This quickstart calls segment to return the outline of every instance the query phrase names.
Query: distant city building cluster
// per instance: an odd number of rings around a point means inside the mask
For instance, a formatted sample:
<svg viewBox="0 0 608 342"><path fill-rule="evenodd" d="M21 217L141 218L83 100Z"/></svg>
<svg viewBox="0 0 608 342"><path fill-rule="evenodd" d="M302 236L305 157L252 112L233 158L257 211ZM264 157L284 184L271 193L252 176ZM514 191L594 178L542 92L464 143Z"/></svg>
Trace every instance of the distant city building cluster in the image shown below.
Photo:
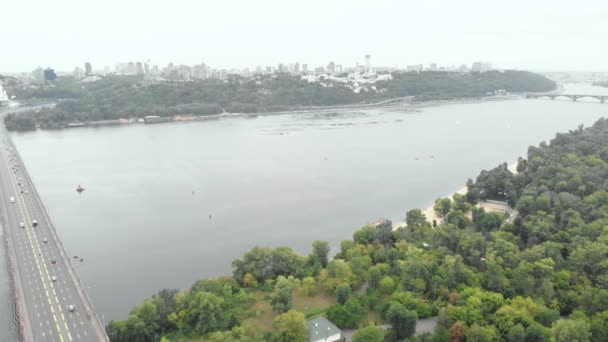
<svg viewBox="0 0 608 342"><path fill-rule="evenodd" d="M283 74L301 77L308 82L318 82L323 86L332 86L337 83L349 88L358 93L362 90L371 91L382 91L369 84L392 79L393 72L409 72L418 73L426 71L471 72L485 72L493 69L490 63L481 61L474 62L470 67L466 65L454 66L439 66L435 63L431 63L426 66L422 64L415 64L402 67L374 66L372 62L372 55L363 55L363 61L352 66L344 66L333 61L329 61L327 65L311 68L309 64L297 62L293 63L280 63L276 65L258 66L252 70L247 67L238 69L219 69L213 68L204 63L193 65L175 65L171 63L163 67L156 65L151 65L149 60L145 61L134 61L117 64L113 67L108 66L95 70L90 62L85 62L73 70L71 75L82 82L93 82L107 75L143 75L146 82L186 82L211 79L226 80L229 75L236 75L247 78L262 75L276 75ZM45 69L38 68L29 75L29 80L34 83L44 83L54 80L57 76L52 68Z"/></svg>

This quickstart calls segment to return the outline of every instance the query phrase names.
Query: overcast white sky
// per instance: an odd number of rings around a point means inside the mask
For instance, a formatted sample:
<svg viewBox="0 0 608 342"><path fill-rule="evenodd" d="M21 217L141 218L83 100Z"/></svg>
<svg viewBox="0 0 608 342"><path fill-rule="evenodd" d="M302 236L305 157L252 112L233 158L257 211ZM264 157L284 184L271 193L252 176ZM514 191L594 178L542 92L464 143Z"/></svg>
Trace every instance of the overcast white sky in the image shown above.
<svg viewBox="0 0 608 342"><path fill-rule="evenodd" d="M350 65L363 61L363 55L371 53L373 65L400 65L437 63L441 65L469 64L476 60L488 61L499 67L541 70L569 70L608 71L608 0L441 0L319 0L301 1L279 0L179 0L164 1L114 0L6 0L0 5L0 26L3 32L0 44L0 71L29 71L39 66L69 71L89 60L96 70L120 62L150 59L152 64L197 64L205 61L209 66L226 68L299 62L314 66L325 65L332 60L339 64Z"/></svg>

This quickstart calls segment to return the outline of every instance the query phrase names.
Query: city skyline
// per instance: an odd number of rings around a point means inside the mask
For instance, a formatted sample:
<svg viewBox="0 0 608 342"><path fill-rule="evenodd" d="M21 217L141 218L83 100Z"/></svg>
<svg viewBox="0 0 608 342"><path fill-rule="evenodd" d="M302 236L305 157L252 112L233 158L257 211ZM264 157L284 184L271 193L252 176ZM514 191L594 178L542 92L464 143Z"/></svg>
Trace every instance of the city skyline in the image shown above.
<svg viewBox="0 0 608 342"><path fill-rule="evenodd" d="M169 63L192 65L204 62L219 68L249 67L275 65L287 61L326 66L329 60L344 65L355 65L365 54L372 53L376 65L395 66L436 63L443 65L459 65L482 59L505 69L607 71L608 51L603 46L608 25L604 18L608 11L608 3L586 0L580 0L575 7L546 0L532 2L515 0L496 8L480 0L465 0L457 2L435 1L404 3L392 0L381 0L363 6L347 1L327 2L312 0L288 8L279 0L249 2L236 0L200 3L188 0L175 0L168 6L155 7L141 1L125 2L110 0L91 4L93 15L72 16L68 18L60 15L79 7L80 3L73 0L59 0L52 2L26 0L3 5L5 27L20 28L4 35L4 46L9 52L0 58L0 72L30 71L39 66L67 72L87 61L97 68L122 61L151 59L152 64L165 65ZM34 22L45 22L44 34L35 28Z"/></svg>

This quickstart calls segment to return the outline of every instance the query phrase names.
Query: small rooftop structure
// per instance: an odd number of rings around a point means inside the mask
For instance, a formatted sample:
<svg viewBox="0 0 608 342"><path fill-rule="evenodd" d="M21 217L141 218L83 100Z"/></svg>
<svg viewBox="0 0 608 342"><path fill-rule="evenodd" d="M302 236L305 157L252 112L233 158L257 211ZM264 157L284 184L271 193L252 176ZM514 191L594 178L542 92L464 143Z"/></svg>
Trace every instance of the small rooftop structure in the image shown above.
<svg viewBox="0 0 608 342"><path fill-rule="evenodd" d="M318 317L307 322L309 338L309 342L330 342L339 341L342 336L342 331L335 325L325 317Z"/></svg>
<svg viewBox="0 0 608 342"><path fill-rule="evenodd" d="M392 226L392 222L389 220L384 218L380 218L380 219L374 222L368 223L367 225L371 227L377 228L388 224Z"/></svg>

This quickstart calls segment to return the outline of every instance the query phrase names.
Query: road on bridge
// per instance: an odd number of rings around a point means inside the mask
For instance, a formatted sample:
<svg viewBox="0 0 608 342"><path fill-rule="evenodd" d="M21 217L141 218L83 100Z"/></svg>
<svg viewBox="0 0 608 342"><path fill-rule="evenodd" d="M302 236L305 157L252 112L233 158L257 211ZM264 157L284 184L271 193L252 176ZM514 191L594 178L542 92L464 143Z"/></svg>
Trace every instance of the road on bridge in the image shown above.
<svg viewBox="0 0 608 342"><path fill-rule="evenodd" d="M21 333L24 342L35 341L69 342L74 341L109 341L104 328L96 315L91 303L82 286L74 268L71 263L80 261L68 256L22 162L3 125L0 126L0 201L3 229L4 229L11 268Z"/></svg>

